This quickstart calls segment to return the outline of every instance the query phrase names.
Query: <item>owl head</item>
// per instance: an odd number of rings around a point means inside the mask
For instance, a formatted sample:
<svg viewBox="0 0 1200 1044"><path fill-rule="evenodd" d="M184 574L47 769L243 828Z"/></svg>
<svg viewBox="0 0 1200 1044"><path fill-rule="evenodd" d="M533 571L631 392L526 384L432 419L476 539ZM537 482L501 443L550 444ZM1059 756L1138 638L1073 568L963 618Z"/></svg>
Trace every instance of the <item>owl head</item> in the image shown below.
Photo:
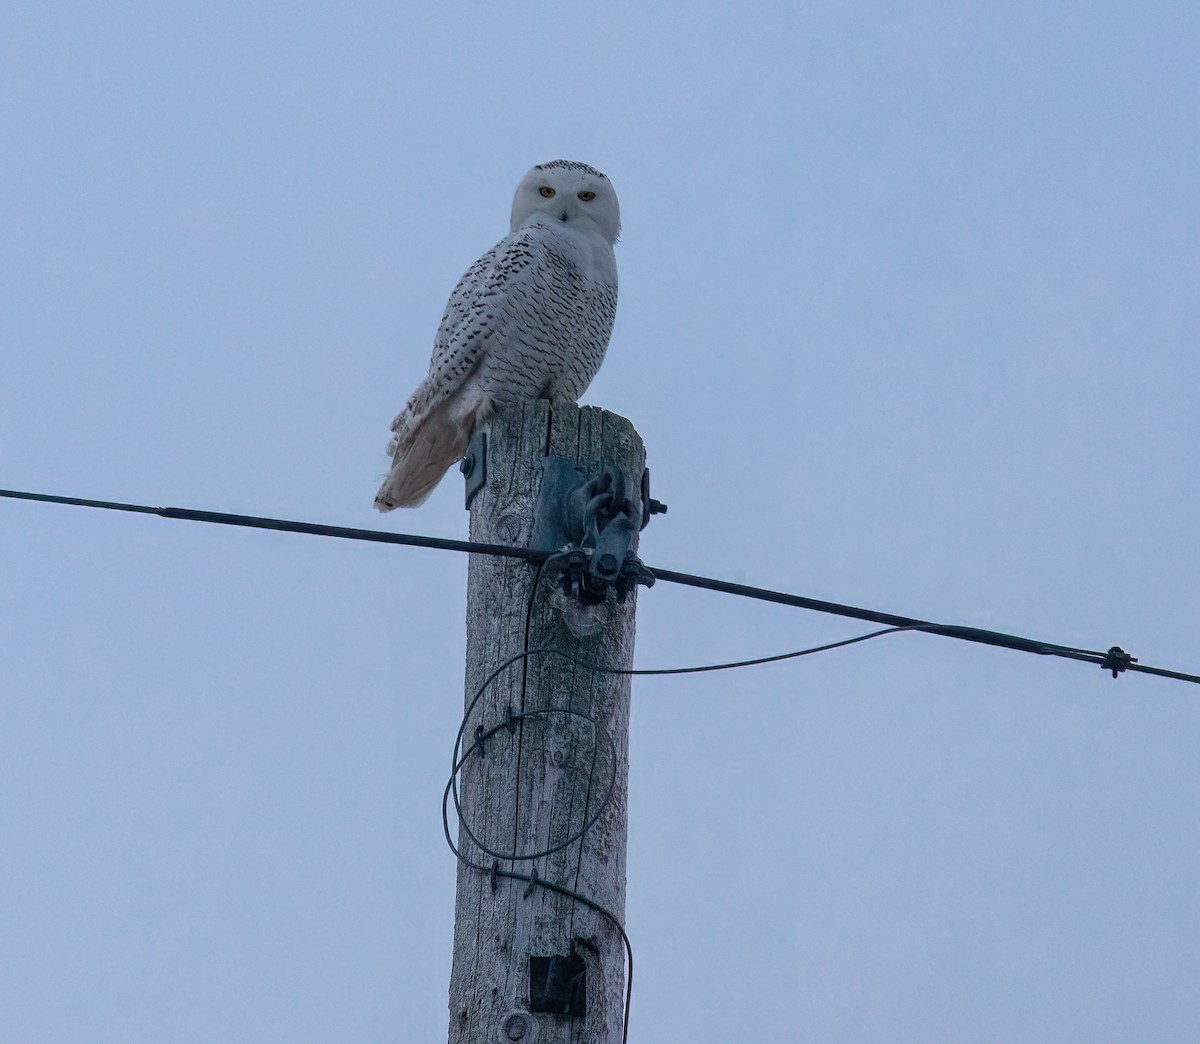
<svg viewBox="0 0 1200 1044"><path fill-rule="evenodd" d="M516 189L511 216L511 230L536 222L554 221L594 229L611 245L616 241L620 231L619 205L610 181L603 173L583 163L564 160L557 160L531 168Z"/></svg>

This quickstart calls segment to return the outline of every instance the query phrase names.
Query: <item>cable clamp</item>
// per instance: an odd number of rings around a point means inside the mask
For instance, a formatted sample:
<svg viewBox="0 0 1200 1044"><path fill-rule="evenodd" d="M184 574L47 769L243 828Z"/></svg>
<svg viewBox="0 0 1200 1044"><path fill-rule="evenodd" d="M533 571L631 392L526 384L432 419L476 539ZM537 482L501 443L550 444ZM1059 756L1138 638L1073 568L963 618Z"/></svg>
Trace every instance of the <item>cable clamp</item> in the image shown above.
<svg viewBox="0 0 1200 1044"><path fill-rule="evenodd" d="M539 876L535 865L531 868L530 879L523 893L523 898L528 899L539 882Z"/></svg>
<svg viewBox="0 0 1200 1044"><path fill-rule="evenodd" d="M612 467L590 477L583 476L571 460L549 457L533 545L553 552L542 566L550 583L584 605L604 604L611 589L621 604L638 585L651 586L655 577L634 554L633 546L649 512L663 510L661 503L648 500L648 484L639 495L623 472Z"/></svg>
<svg viewBox="0 0 1200 1044"><path fill-rule="evenodd" d="M1100 664L1102 669L1111 670L1114 679L1131 665L1138 662L1137 658L1132 656L1118 646L1113 646L1107 652Z"/></svg>
<svg viewBox="0 0 1200 1044"><path fill-rule="evenodd" d="M500 864L498 860L494 860L492 866L490 873L490 883L491 891L494 895L497 891L499 871L500 871Z"/></svg>
<svg viewBox="0 0 1200 1044"><path fill-rule="evenodd" d="M476 727L475 733L476 741L475 745L479 756L482 757L486 756L485 741L486 738L484 726L481 724Z"/></svg>

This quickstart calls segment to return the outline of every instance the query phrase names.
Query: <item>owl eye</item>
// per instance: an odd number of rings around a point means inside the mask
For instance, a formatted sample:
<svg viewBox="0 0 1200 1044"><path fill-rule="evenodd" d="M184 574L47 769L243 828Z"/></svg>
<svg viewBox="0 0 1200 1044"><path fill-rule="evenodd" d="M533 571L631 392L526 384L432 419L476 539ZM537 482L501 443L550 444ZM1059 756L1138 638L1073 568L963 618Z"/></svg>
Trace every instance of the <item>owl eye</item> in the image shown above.
<svg viewBox="0 0 1200 1044"><path fill-rule="evenodd" d="M592 201L595 197L595 192L590 190L586 190L578 193L578 198L583 201L587 202Z"/></svg>
<svg viewBox="0 0 1200 1044"><path fill-rule="evenodd" d="M539 190L542 197L549 198L554 197L556 193L554 188L547 186L542 186Z"/></svg>

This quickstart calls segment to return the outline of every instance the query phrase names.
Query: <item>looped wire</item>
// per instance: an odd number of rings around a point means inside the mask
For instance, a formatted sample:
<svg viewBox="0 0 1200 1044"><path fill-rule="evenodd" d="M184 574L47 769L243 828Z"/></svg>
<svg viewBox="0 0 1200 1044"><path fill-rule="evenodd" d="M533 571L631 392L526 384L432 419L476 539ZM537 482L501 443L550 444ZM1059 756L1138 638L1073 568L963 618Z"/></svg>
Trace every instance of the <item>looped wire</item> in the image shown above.
<svg viewBox="0 0 1200 1044"><path fill-rule="evenodd" d="M539 887L571 899L597 912L612 924L622 939L627 957L626 992L622 1026L622 1044L627 1044L634 964L632 945L624 926L615 913L575 890L540 877L534 865L528 873L501 868L501 861L528 861L554 853L581 839L605 811L615 789L617 754L615 741L609 731L590 714L562 708L548 708L516 713L508 705L503 722L487 730L481 723L475 730L476 741L464 750L463 741L471 716L487 689L505 670L536 655L556 655L595 673L631 676L673 675L733 669L787 660L851 645L888 634L923 629L913 624L886 628L855 637L787 653L733 662L682 668L640 669L613 668L587 662L561 649L544 647L524 650L507 658L486 677L466 707L453 747L450 777L443 791L442 814L444 837L455 858L464 865L489 876L492 892L496 891L498 877L526 882L522 897L527 898ZM483 755L482 743L504 729L515 732L516 724L528 718L551 714L563 714L587 720L593 727L598 742L593 751L592 772L601 734L611 751L611 773L597 811L580 830L560 844L537 853L498 853L478 838L463 817L458 782L463 765L474 752ZM449 806L452 799L459 825L481 851L493 857L490 867L473 861L460 850L452 838L449 823Z"/></svg>

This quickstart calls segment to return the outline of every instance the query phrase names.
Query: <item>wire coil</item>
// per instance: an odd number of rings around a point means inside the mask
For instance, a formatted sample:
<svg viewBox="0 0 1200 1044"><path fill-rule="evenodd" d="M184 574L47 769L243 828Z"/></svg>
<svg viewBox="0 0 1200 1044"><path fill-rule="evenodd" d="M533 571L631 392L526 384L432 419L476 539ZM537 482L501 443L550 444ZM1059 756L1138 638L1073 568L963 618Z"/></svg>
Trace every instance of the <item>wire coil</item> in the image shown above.
<svg viewBox="0 0 1200 1044"><path fill-rule="evenodd" d="M617 745L611 733L592 715L568 709L550 708L514 713L509 706L504 720L490 727L478 726L475 740L463 748L471 717L487 690L505 671L536 656L555 655L594 673L627 676L664 676L736 669L788 660L848 646L889 634L922 629L914 626L896 626L813 647L758 658L698 666L653 669L617 668L594 664L561 649L546 647L532 648L513 654L496 667L481 683L467 705L453 747L450 775L442 797L442 822L446 843L460 863L491 878L493 890L499 877L526 883L525 898L538 886L577 901L605 917L620 934L627 956L626 992L622 1026L622 1043L627 1042L633 979L633 948L624 925L615 913L584 894L538 875L535 865L528 873L500 868L500 861L528 862L560 851L583 839L608 808L615 791L617 774ZM458 778L469 758L483 755L487 741L520 720L555 714L568 715L591 723L597 741L593 751L592 772L595 767L595 756L601 746L601 736L611 753L611 770L595 811L578 830L559 843L534 852L501 852L479 838L463 814ZM493 860L490 866L468 858L455 843L450 830L449 808L452 803L460 827L478 849ZM535 579L531 596L531 606L539 582Z"/></svg>

